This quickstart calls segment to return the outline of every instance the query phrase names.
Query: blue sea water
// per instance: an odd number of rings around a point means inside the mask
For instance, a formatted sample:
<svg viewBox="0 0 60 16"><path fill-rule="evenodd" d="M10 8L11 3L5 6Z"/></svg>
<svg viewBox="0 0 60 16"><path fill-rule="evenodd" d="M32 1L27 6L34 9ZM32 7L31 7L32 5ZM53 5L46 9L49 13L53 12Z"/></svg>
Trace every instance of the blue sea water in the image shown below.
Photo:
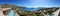
<svg viewBox="0 0 60 16"><path fill-rule="evenodd" d="M11 10L9 14L7 15L10 16L14 16L14 10Z"/></svg>
<svg viewBox="0 0 60 16"><path fill-rule="evenodd" d="M23 10L28 11L38 10L36 9L38 8L23 8Z"/></svg>

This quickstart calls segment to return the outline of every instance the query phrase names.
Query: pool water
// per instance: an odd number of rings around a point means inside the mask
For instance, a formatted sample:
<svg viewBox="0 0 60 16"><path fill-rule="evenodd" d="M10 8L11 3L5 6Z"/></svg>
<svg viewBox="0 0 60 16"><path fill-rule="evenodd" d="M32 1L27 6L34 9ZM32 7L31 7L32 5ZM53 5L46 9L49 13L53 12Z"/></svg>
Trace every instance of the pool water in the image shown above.
<svg viewBox="0 0 60 16"><path fill-rule="evenodd" d="M10 16L14 16L14 10L11 10L9 14L7 15Z"/></svg>
<svg viewBox="0 0 60 16"><path fill-rule="evenodd" d="M47 15L50 16L54 16L54 14L49 14L51 15Z"/></svg>

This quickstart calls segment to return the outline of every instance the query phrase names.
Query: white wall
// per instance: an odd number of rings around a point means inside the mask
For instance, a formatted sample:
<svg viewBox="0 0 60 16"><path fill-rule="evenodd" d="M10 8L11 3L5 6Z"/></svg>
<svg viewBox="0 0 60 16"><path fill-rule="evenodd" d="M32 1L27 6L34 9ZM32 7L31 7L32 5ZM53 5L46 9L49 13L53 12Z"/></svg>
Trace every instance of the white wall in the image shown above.
<svg viewBox="0 0 60 16"><path fill-rule="evenodd" d="M58 16L60 9L58 10L53 13L55 15L53 16Z"/></svg>

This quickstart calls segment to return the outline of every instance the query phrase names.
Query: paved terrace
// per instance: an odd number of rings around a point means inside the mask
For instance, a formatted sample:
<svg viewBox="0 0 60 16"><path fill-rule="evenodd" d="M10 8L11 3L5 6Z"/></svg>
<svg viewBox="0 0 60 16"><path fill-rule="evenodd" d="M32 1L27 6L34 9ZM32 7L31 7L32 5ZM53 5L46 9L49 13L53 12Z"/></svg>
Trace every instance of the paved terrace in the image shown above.
<svg viewBox="0 0 60 16"><path fill-rule="evenodd" d="M56 16L60 15L59 12L60 14L60 8L52 14L54 14L54 16Z"/></svg>

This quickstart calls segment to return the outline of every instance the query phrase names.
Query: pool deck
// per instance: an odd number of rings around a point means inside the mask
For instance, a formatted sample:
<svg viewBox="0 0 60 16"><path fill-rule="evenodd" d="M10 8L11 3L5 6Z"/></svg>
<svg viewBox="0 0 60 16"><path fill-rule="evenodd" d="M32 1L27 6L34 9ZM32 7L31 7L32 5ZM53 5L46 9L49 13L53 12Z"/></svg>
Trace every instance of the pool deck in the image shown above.
<svg viewBox="0 0 60 16"><path fill-rule="evenodd" d="M15 12L15 16L20 16L16 13L18 12Z"/></svg>

